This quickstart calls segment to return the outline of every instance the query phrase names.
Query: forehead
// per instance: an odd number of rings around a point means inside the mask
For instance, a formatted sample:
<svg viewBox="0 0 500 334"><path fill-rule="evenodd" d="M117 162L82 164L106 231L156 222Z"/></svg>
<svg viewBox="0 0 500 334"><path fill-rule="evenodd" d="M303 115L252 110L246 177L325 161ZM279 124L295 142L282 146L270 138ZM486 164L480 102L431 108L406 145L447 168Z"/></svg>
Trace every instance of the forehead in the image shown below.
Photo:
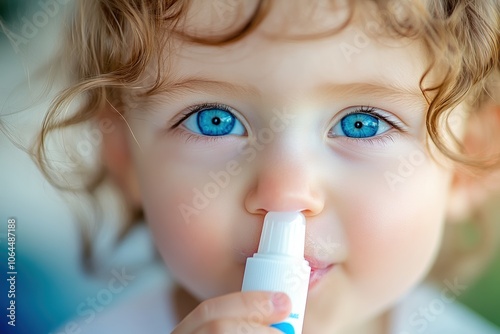
<svg viewBox="0 0 500 334"><path fill-rule="evenodd" d="M269 93L276 97L295 96L317 90L318 86L326 87L327 83L348 86L360 82L376 86L390 86L415 94L420 94L419 81L427 65L426 53L420 40L390 37L381 20L377 6L371 2L362 2L354 7L347 2L313 1L272 1L265 19L247 36L240 40L224 45L215 46L191 43L179 38L170 43L168 52L169 76L171 81L181 81L194 77L212 79L233 83L248 84L259 93ZM253 14L259 1L218 0L213 2L193 1L179 28L185 33L203 38L227 34L242 27ZM313 37L326 32L331 32L319 38Z"/></svg>
<svg viewBox="0 0 500 334"><path fill-rule="evenodd" d="M277 0L269 1L249 0L245 1L237 0L219 0L211 1L196 0L189 2L188 9L180 28L194 35L207 36L234 31L245 25L256 12L265 12L265 18L258 30L260 34L266 32L278 36L286 33L300 35L316 32L337 26L346 20L352 7L347 0L312 0L308 1L302 0ZM376 10L372 3L370 11Z"/></svg>
<svg viewBox="0 0 500 334"><path fill-rule="evenodd" d="M420 80L428 65L426 50L420 40L398 37L385 29L377 6L372 2L361 2L355 8L340 2L330 6L331 1L276 1L271 2L271 6L264 20L244 38L222 45L213 45L190 42L183 38L171 38L164 53L166 70L158 72L152 67L153 73L161 73L167 80L162 92L208 92L211 96L218 95L221 85L212 85L212 82L222 83L229 88L225 90L258 97L262 100L267 99L273 103L294 103L304 97L310 101L318 97L338 98L347 90L352 96L361 91L368 95L367 91L375 92L377 97L396 92L395 99L410 97L420 106L427 105L420 90ZM184 33L202 38L208 38L213 35L225 35L247 23L259 2L224 0L211 2L194 0L179 27ZM345 24L351 9L355 9L352 18ZM311 24L311 14L317 23ZM431 82L430 78L426 78L426 83ZM154 74L147 77L155 78Z"/></svg>
<svg viewBox="0 0 500 334"><path fill-rule="evenodd" d="M358 24L363 24L365 29L372 32L376 32L383 37L387 23L387 19L399 21L408 24L408 19L415 17L416 9L426 8L425 2L418 0L407 0L403 1L395 0L380 1L372 0L275 0L216 0L212 1L192 0L187 3L178 28L186 33L199 37L210 37L233 32L248 24L251 18L262 17L255 13L265 13L262 23L260 19L254 20L259 22L257 33L282 39L286 35L292 39L310 38L316 34L323 35L329 31L341 30L351 20Z"/></svg>

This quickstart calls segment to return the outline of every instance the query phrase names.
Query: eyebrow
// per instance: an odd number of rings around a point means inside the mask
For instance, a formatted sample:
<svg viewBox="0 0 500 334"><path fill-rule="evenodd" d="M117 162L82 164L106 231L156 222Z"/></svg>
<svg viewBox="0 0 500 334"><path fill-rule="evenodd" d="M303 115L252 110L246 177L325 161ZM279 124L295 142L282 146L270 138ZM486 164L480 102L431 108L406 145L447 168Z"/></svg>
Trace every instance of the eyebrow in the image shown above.
<svg viewBox="0 0 500 334"><path fill-rule="evenodd" d="M162 89L160 91L164 97L174 97L179 94L185 94L186 92L197 93L203 92L206 93L210 93L214 95L222 93L229 95L252 95L257 97L261 96L260 90L250 85L243 85L222 81L212 80L201 77L191 77L189 78L184 78L175 82L168 84Z"/></svg>
<svg viewBox="0 0 500 334"><path fill-rule="evenodd" d="M338 84L325 84L318 87L315 91L315 95L318 97L328 96L329 97L354 96L368 96L376 98L382 98L397 101L402 100L424 105L428 105L428 104L419 88L417 86L415 89L407 87L401 84L393 83L389 85L376 83L362 82L358 83Z"/></svg>
<svg viewBox="0 0 500 334"><path fill-rule="evenodd" d="M359 96L370 97L395 101L403 101L420 106L429 106L420 89L406 87L402 84L394 83L387 85L384 83L356 82L354 83L341 84L335 83L327 83L319 86L314 89L313 97L318 99L327 97L331 98L335 98ZM248 95L258 98L262 97L262 91L251 85L242 85L230 82L213 80L202 77L187 77L170 83L160 90L162 98L169 98L182 97L183 94L190 93L205 93L213 95L225 94L228 95Z"/></svg>

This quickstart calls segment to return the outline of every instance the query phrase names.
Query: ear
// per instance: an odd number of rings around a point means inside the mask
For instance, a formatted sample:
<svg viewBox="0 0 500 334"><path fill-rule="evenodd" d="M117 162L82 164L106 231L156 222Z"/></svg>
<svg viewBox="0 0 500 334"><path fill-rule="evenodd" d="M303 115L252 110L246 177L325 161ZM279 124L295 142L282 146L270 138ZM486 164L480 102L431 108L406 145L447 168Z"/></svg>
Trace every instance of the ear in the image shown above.
<svg viewBox="0 0 500 334"><path fill-rule="evenodd" d="M99 117L99 122L103 137L101 155L102 160L112 180L121 191L128 207L134 209L142 207L141 200L136 171L132 159L127 138L129 129L125 120L121 113L113 106L108 103L105 109L100 112Z"/></svg>
<svg viewBox="0 0 500 334"><path fill-rule="evenodd" d="M481 109L475 112L467 121L464 136L463 144L466 152L472 156L478 156L482 158L488 157L492 157L497 160L496 168L475 174L462 168L456 168L453 177L448 208L448 220L452 222L462 221L467 218L476 210L485 205L487 200L494 194L500 192L500 165L498 160L500 156L500 105L488 104Z"/></svg>

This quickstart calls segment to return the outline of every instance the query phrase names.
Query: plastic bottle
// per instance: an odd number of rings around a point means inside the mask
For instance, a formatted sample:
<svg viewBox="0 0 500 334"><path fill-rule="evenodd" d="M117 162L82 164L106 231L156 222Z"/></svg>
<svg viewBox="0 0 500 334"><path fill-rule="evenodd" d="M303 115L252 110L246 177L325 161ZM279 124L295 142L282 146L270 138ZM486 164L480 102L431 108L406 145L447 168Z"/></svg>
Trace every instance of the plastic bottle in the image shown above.
<svg viewBox="0 0 500 334"><path fill-rule="evenodd" d="M291 314L286 319L279 323L270 325L287 334L302 334L302 329L311 269L308 263L304 258L305 230L306 224L305 217L299 212L268 212L264 220L264 224L257 253L247 259L242 287L242 291L267 291L284 292L290 297L292 304Z"/></svg>

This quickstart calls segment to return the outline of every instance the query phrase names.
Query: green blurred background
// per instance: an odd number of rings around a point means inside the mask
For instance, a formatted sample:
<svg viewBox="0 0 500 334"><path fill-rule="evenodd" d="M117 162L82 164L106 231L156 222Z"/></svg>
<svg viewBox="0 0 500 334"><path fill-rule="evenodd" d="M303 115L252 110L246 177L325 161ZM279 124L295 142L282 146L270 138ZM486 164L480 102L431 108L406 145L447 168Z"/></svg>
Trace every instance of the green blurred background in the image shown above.
<svg viewBox="0 0 500 334"><path fill-rule="evenodd" d="M497 254L492 263L484 274L467 290L460 296L459 300L493 323L500 327L500 255Z"/></svg>
<svg viewBox="0 0 500 334"><path fill-rule="evenodd" d="M490 321L500 327L500 196L496 196L487 204L486 215L490 217L489 225L492 229L486 233L492 233L495 244L495 248L492 252L492 258L485 270L474 282L458 299L461 302L477 312ZM471 239L471 243L482 242L481 234L468 232L468 228L464 228L464 233ZM472 226L476 223L472 221Z"/></svg>

